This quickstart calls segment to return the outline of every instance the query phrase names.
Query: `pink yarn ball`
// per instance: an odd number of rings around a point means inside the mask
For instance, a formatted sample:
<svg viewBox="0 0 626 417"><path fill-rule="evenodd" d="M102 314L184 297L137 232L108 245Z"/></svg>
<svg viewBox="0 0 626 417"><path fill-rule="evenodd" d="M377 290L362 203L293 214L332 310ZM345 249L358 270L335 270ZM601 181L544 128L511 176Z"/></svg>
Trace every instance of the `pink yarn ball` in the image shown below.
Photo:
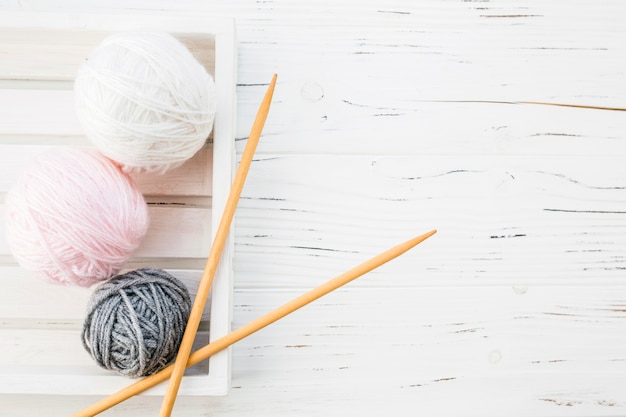
<svg viewBox="0 0 626 417"><path fill-rule="evenodd" d="M5 203L6 233L12 253L22 267L36 272L45 279L60 284L74 284L86 287L109 278L119 272L145 236L149 222L147 206L143 197L130 178L114 162L97 152L88 149L62 148L42 154L27 168L7 195Z"/></svg>

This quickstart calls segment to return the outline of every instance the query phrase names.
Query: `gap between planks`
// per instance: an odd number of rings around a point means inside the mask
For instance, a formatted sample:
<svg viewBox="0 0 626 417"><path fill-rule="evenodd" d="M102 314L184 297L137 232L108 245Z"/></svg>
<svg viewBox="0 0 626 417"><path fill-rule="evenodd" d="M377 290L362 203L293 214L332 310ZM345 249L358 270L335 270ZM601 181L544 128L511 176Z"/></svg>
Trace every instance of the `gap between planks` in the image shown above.
<svg viewBox="0 0 626 417"><path fill-rule="evenodd" d="M0 330L22 330L26 331L31 330L67 331L65 330L73 331L81 330L83 326L83 321L81 320L68 318L69 319L54 318L56 319L40 318L0 318ZM210 328L210 319L201 320L198 330L199 333L208 333Z"/></svg>

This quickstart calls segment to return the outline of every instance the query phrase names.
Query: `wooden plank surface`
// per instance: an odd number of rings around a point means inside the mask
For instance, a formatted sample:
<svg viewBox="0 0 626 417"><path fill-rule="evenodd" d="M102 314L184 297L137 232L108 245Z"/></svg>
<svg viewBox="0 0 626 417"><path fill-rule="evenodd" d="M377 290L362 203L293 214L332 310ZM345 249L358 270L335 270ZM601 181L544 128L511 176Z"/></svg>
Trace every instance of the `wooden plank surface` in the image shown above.
<svg viewBox="0 0 626 417"><path fill-rule="evenodd" d="M234 351L233 389L228 397L203 399L181 398L180 412L199 415L209 409L226 417L244 414L300 413L317 416L349 409L364 415L376 415L387 410L398 415L411 415L417 411L440 416L458 414L460 405L471 408L470 415L616 415L625 405L622 388L626 382L626 360L622 346L625 291L623 287L534 287L524 290L507 287L397 289L392 281L386 287L357 289L349 286L301 310L241 342ZM298 290L240 290L235 292L235 328L240 326L298 295ZM98 397L39 397L7 396L19 416L27 416L28 400L43 401L55 415L66 415ZM104 414L119 415L134 413L155 414L161 405L158 399L137 397Z"/></svg>
<svg viewBox="0 0 626 417"><path fill-rule="evenodd" d="M80 64L89 54L95 45L102 41L112 31L96 30L86 32L76 29L59 30L52 33L44 28L33 30L29 28L1 28L0 37L3 41L0 47L0 54L4 58L0 63L0 73L4 80L23 81L62 82L59 86L70 87ZM215 63L213 51L215 47L214 38L196 34L182 34L177 37L205 67L211 74L215 74ZM141 25L133 29L138 30L145 28Z"/></svg>
<svg viewBox="0 0 626 417"><path fill-rule="evenodd" d="M619 0L525 1L453 1L441 0L378 2L263 1L241 0L216 4L196 0L60 1L53 6L41 0L2 3L3 10L86 12L94 14L123 12L129 19L149 11L182 18L188 13L236 17L239 43L237 150L242 151L258 102L272 73L280 74L274 102L244 190L235 221L235 284L233 322L234 329L401 240L437 227L439 233L406 255L233 346L233 388L227 397L178 399L174 415L256 416L263 415L334 416L340 415L525 416L613 416L626 414L626 316L626 233L626 112L626 5ZM0 395L11 417L29 416L44 407L50 415L65 416L100 397ZM149 417L158 413L161 398L136 397L103 415ZM7 135L26 123L0 123L0 135ZM45 122L48 130L59 129L52 117ZM70 132L58 132L60 140L74 140Z"/></svg>
<svg viewBox="0 0 626 417"><path fill-rule="evenodd" d="M208 254L211 243L211 227L210 222L211 210L206 207L192 207L182 208L174 206L160 205L149 205L148 212L150 219L150 227L145 237L133 255L134 257L147 258L197 258L204 259ZM1 227L2 233L0 237L0 256L10 256L10 249L4 233L4 227ZM0 215L4 216L4 205L0 202Z"/></svg>
<svg viewBox="0 0 626 417"><path fill-rule="evenodd" d="M48 322L56 321L60 327L67 328L74 330L78 324L82 324L86 308L92 291L86 288L73 286L64 287L56 285L45 285L29 271L15 266L1 266L0 271L7 278L3 285L3 290L0 294L0 316L3 320L0 327L8 329L19 329L18 322L32 322L34 327L42 326ZM198 286L202 271L192 269L186 270L167 268L167 271L185 283L193 297ZM55 300L55 308L51 308L46 302L51 299ZM206 320L210 319L207 313ZM46 291L41 291L42 286Z"/></svg>
<svg viewBox="0 0 626 417"><path fill-rule="evenodd" d="M131 177L144 196L152 202L166 202L177 197L186 197L191 203L194 199L188 197L207 197L195 199L200 203L210 204L209 200L212 193L212 173L205 168L212 165L213 148L207 145L198 151L191 159L181 166L158 176L141 173L131 174ZM0 193L7 192L15 183L24 168L38 156L57 147L66 146L91 147L84 137L80 136L76 143L68 143L58 136L50 136L36 133L31 136L14 134L15 144L6 144L9 140L3 143L3 151L0 155Z"/></svg>

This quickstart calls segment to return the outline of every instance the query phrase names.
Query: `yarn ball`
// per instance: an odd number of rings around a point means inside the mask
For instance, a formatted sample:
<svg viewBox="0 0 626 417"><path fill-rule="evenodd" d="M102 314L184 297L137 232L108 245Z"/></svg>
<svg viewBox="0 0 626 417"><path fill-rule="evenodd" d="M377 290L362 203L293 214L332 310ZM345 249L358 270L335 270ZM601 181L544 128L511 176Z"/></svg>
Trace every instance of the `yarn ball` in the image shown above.
<svg viewBox="0 0 626 417"><path fill-rule="evenodd" d="M162 173L180 165L193 156L206 142L212 130L216 107L216 89L213 78L182 43L166 32L152 31L118 32L104 39L90 54L80 67L75 78L74 89L77 114L89 140L104 154L122 165L126 172L155 172Z"/></svg>
<svg viewBox="0 0 626 417"><path fill-rule="evenodd" d="M150 375L162 369L175 359L182 340L191 309L191 300L187 289L181 281L162 269L144 268L116 276L97 286L89 301L87 314L81 334L83 345L99 366L128 377L140 377Z"/></svg>
<svg viewBox="0 0 626 417"><path fill-rule="evenodd" d="M120 271L147 232L149 221L147 206L142 195L128 176L112 161L95 150L79 148L59 148L39 155L23 172L6 196L5 205L6 236L11 252L20 265L48 281L66 285L73 284L86 287L111 277Z"/></svg>

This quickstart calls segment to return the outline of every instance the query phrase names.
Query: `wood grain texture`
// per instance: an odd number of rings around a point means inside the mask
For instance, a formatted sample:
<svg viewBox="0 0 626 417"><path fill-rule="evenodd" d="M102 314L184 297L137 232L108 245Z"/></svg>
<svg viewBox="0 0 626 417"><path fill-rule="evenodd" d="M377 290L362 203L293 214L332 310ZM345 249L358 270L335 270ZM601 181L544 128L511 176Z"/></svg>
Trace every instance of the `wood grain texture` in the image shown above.
<svg viewBox="0 0 626 417"><path fill-rule="evenodd" d="M596 283L623 284L625 237L623 232L625 217L624 171L622 158L606 158L595 161L592 169L588 158L492 156L361 156L297 155L260 158L251 174L250 191L242 202L238 233L238 283L246 288L276 284L280 287L307 285L310 278L346 267L382 242L398 241L416 230L437 226L441 233L419 251L424 255L392 263L389 268L403 286L420 286L505 284L543 285ZM414 271L429 270L428 279L413 279Z"/></svg>
<svg viewBox="0 0 626 417"><path fill-rule="evenodd" d="M236 149L240 155L269 74L280 74L273 105L253 162L235 219L235 282L233 322L234 329L383 249L425 229L438 228L438 234L411 253L234 346L232 390L227 397L178 399L179 415L251 416L268 415L331 416L345 415L520 416L613 416L626 414L625 350L626 148L626 28L623 23L626 7L620 0L524 1L464 1L430 0L303 2L238 0L230 2L143 0L102 2L23 0L1 4L4 10L60 11L138 15L146 11L179 16L201 13L236 17L239 42ZM1 395L12 417L31 416L41 402L51 415L68 415L99 397ZM108 416L150 416L157 415L161 399L142 395L104 413ZM46 128L59 129L50 119Z"/></svg>

